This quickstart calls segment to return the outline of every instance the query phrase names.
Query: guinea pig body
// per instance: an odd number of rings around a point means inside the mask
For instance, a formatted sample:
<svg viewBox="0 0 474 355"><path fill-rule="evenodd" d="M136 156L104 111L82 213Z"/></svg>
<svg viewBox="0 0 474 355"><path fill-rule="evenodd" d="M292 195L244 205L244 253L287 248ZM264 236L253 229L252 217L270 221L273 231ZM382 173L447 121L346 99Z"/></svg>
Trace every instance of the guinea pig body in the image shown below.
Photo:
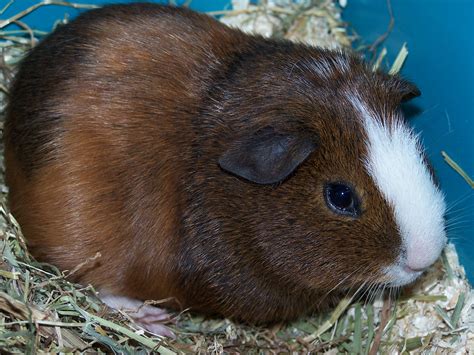
<svg viewBox="0 0 474 355"><path fill-rule="evenodd" d="M445 242L443 198L432 178L416 136L406 125L398 108L401 101L419 94L415 87L399 78L372 71L356 56L243 34L189 10L146 4L111 6L88 12L52 33L24 59L12 88L5 129L7 181L10 187L10 205L36 258L69 270L99 252L101 256L74 275L79 282L92 284L105 293L140 300L174 298L179 306L253 322L266 322L290 319L323 306L334 295L364 284L400 286L411 282L438 257Z"/></svg>

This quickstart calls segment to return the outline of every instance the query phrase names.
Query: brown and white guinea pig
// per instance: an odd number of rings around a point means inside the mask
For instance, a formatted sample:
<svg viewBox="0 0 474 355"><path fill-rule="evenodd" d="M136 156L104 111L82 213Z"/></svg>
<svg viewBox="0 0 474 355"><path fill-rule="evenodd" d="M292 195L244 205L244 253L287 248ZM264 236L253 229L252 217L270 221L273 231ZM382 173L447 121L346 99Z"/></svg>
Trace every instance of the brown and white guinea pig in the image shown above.
<svg viewBox="0 0 474 355"><path fill-rule="evenodd" d="M254 36L226 27L210 17L184 9L147 4L109 6L85 13L69 24L61 27L31 51L23 61L12 88L5 129L6 163L11 209L21 225L33 253L38 259L69 270L100 252L101 257L81 268L74 281L93 284L109 303L118 307L140 300L174 298L168 307L182 307L251 322L269 322L291 319L324 306L328 300L352 288L376 284L397 287L412 282L437 259L445 243L444 203L417 137L405 122L399 107L401 102L420 94L417 88L399 77L373 71L356 55Z"/></svg>

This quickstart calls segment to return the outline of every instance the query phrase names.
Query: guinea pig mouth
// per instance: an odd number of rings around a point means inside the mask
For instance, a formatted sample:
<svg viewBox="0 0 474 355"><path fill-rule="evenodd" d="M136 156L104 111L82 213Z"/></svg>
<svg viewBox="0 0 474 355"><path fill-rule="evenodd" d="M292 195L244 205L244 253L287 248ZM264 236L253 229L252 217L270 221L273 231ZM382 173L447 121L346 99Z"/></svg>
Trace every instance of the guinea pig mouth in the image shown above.
<svg viewBox="0 0 474 355"><path fill-rule="evenodd" d="M419 271L413 270L405 266L401 263L397 263L385 268L383 272L387 278L386 285L390 287L399 287L407 285L413 282L420 276L423 274L423 271Z"/></svg>

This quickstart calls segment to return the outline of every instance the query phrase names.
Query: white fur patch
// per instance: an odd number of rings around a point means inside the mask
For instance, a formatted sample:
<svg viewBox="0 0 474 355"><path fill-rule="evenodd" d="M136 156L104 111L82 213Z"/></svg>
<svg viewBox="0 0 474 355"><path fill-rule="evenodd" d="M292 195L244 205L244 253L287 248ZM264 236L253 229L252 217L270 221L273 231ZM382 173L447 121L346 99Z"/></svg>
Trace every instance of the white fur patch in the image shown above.
<svg viewBox="0 0 474 355"><path fill-rule="evenodd" d="M394 212L396 221L403 243L402 252L397 262L385 270L391 281L392 285L399 286L413 281L420 273L411 270L423 270L432 264L439 256L446 242L444 223L445 204L443 195L433 182L431 174L424 162L419 139L403 121L401 117L395 117L389 127L387 121L368 109L359 98L351 95L349 98L361 115L368 138L367 146L368 152L365 162L366 169L385 199L391 206Z"/></svg>

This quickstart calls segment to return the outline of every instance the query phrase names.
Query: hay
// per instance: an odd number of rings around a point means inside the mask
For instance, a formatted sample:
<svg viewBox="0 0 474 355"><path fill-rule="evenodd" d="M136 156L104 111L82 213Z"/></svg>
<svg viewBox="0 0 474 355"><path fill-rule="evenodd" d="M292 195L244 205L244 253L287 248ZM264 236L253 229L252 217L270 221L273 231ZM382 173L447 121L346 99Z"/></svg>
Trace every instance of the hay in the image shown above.
<svg viewBox="0 0 474 355"><path fill-rule="evenodd" d="M460 175L467 183L470 187L474 189L474 181L457 163L444 151L441 152L441 153L446 163Z"/></svg>
<svg viewBox="0 0 474 355"><path fill-rule="evenodd" d="M69 283L66 276L78 270L83 264L66 274L62 273L53 266L36 262L28 252L20 228L6 206L7 188L3 182L3 147L1 151L0 207L0 349L11 353L58 352L129 353L204 353L219 354L225 352L257 353L262 352L275 353L279 352L358 353L362 354L423 352L450 353L462 353L474 348L474 316L472 310L474 303L474 294L457 259L454 246L448 245L441 259L413 286L406 289L398 298L370 295L363 298L346 297L331 313L305 317L289 324L281 324L268 327L255 327L235 323L227 319L209 318L187 312L176 315L176 340L166 341L140 330L124 316L107 308L96 297L93 287ZM257 7L240 1L239 8L221 14L223 22L246 26L268 16L267 25L259 29L246 28L269 36L284 37L329 47L348 46L351 40L340 20L340 9L331 1L308 1L290 6L286 0L274 0ZM26 51L34 45L42 34L23 25L20 30L7 32L4 20L0 25L1 50L0 63L0 121L2 126L6 96L16 65ZM315 26L324 34L316 39L308 28ZM387 52L382 50L375 65L380 66ZM400 59L394 68L400 68L407 55L400 54ZM42 7L53 2L44 0Z"/></svg>
<svg viewBox="0 0 474 355"><path fill-rule="evenodd" d="M232 0L233 10L213 12L214 15L223 15L220 21L230 26L239 28L247 33L258 34L268 37L277 37L321 47L333 49L343 47L350 48L353 39L347 34L345 26L341 19L341 9L331 0L327 1L315 0L298 1L282 0L274 0L260 1L260 5L253 5L247 0Z"/></svg>

